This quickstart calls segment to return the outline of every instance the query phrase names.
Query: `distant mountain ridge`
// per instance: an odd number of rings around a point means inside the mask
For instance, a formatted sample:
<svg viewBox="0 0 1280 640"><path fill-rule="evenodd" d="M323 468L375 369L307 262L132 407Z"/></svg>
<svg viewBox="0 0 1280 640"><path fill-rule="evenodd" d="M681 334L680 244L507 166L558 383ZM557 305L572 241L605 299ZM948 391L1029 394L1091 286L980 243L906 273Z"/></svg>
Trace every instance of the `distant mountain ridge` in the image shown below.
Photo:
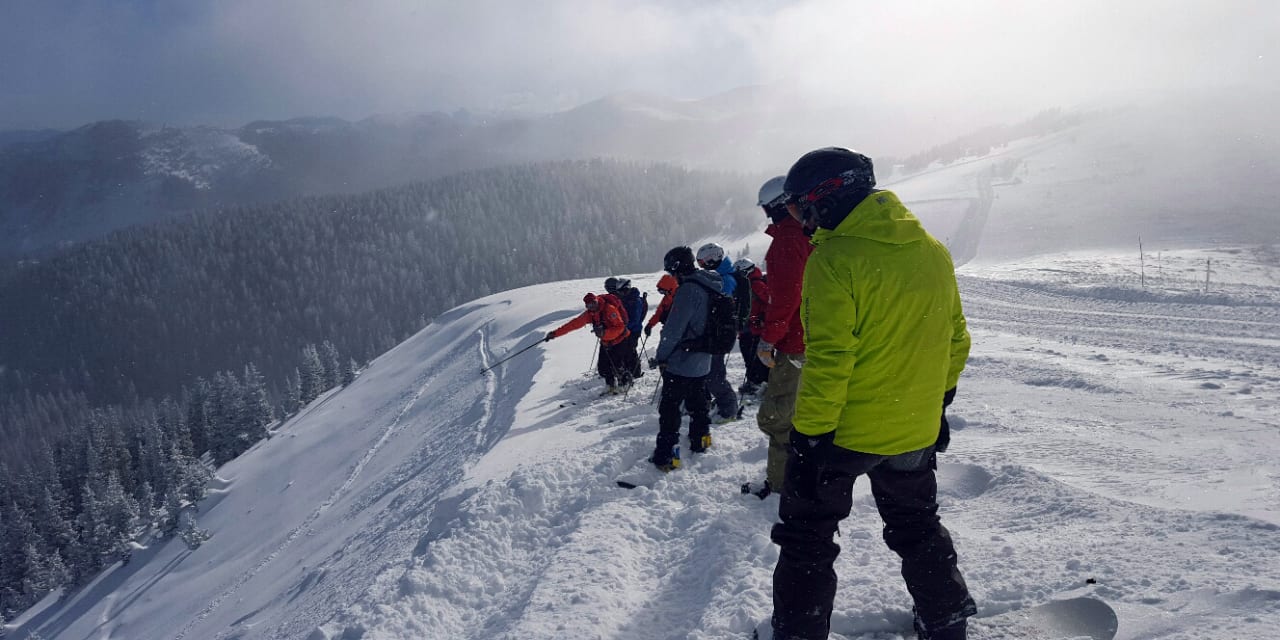
<svg viewBox="0 0 1280 640"><path fill-rule="evenodd" d="M135 121L100 121L66 132L13 132L10 144L0 144L0 259L40 254L123 227L150 222L193 209L278 201L300 196L355 193L473 170L513 164L601 157L678 164L692 168L774 172L806 149L849 138L874 148L891 140L910 150L937 139L918 132L919 145L901 141L904 126L890 126L888 117L858 110L834 110L798 104L776 88L745 87L697 101L638 93L619 93L548 115L460 112L373 116L355 122L326 116L252 122L239 128L159 126Z"/></svg>
<svg viewBox="0 0 1280 640"><path fill-rule="evenodd" d="M1079 110L1050 110L1018 124L998 123L964 127L976 117L963 115L947 120L939 109L853 106L802 100L785 87L752 85L694 101L640 93L618 93L554 114L461 111L372 116L355 122L326 116L252 122L238 128L156 126L137 122L103 121L65 132L10 132L20 141L0 146L0 260L44 253L124 227L147 223L188 210L281 201L300 196L356 193L479 169L548 161L604 158L669 163L694 169L734 170L767 176L783 172L791 160L814 148L840 143L875 157L882 183L975 157L1026 136L1040 136L1077 125ZM1093 136L1081 157L1111 157L1117 145L1129 148L1135 162L1150 170L1142 189L1121 192L1164 203L1160 192L1199 180L1229 184L1264 197L1233 199L1235 206L1265 207L1265 176L1277 156L1275 126L1266 116L1280 99L1274 93L1244 91L1152 96L1126 106L1088 106ZM1172 162L1182 165L1174 174L1160 172Z"/></svg>
<svg viewBox="0 0 1280 640"><path fill-rule="evenodd" d="M399 122L372 119L354 123L336 119L303 118L278 122L255 122L235 130L210 127L156 127L137 122L103 121L58 134L17 141L0 148L0 256L37 252L65 243L91 239L112 230L195 209L281 200L296 196L356 192L501 163L492 157L468 161L453 150L450 140L472 127L442 113Z"/></svg>

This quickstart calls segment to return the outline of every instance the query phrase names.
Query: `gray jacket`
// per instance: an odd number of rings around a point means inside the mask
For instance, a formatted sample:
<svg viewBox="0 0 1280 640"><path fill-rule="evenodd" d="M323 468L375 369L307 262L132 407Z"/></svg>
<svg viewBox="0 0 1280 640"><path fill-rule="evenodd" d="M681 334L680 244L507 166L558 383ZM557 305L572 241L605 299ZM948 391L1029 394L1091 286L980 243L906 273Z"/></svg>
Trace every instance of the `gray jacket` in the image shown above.
<svg viewBox="0 0 1280 640"><path fill-rule="evenodd" d="M712 357L708 353L684 351L679 345L704 333L709 305L708 291L700 283L717 292L722 291L722 279L717 273L698 269L692 275L680 277L681 286L676 290L670 311L662 329L660 342L655 355L656 360L667 365L666 370L675 375L686 377L701 377L709 374Z"/></svg>

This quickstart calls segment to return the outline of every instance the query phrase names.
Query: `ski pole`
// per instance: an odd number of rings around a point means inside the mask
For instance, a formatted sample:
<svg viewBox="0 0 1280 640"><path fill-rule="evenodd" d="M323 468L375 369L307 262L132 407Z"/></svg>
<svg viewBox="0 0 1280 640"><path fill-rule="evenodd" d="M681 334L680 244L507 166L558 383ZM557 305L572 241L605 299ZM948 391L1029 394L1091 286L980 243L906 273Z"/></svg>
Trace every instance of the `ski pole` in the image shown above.
<svg viewBox="0 0 1280 640"><path fill-rule="evenodd" d="M658 392L662 385L662 380L660 376L655 382L655 386L654 391L651 397L650 404L654 404L658 396Z"/></svg>
<svg viewBox="0 0 1280 640"><path fill-rule="evenodd" d="M540 344L546 340L539 340L509 356L508 356L489 366L481 369L480 373L482 374L508 361Z"/></svg>
<svg viewBox="0 0 1280 640"><path fill-rule="evenodd" d="M641 343L640 350L640 355L637 356L637 360L636 364L637 368L640 366L641 356L647 356L644 345L647 343L648 336L645 336ZM627 390L624 394L624 402L629 394L630 389L634 384L634 377L632 385L629 385Z"/></svg>
<svg viewBox="0 0 1280 640"><path fill-rule="evenodd" d="M588 368L584 373L584 376L589 376L593 367L594 367L595 363L596 356L601 347L601 339L597 336L597 345L596 349L592 351L591 357Z"/></svg>
<svg viewBox="0 0 1280 640"><path fill-rule="evenodd" d="M616 365L612 356L606 348L602 347L601 350L604 358L606 358L609 364L609 370L616 378L619 370ZM602 364L604 362L602 359Z"/></svg>

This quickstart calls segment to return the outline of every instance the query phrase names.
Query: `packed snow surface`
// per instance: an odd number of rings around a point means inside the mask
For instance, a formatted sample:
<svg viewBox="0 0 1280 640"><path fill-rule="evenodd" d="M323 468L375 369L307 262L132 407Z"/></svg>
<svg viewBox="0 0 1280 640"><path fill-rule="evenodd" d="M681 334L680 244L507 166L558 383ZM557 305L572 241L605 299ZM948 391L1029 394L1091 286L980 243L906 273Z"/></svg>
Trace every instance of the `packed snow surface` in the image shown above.
<svg viewBox="0 0 1280 640"><path fill-rule="evenodd" d="M165 638L452 639L743 639L768 619L775 547L768 538L779 503L739 494L739 484L763 477L766 448L749 406L746 419L714 428L714 447L648 488L620 489L613 479L644 463L657 433L651 373L625 397L596 398L603 385L589 371L595 342L586 330L535 348L482 376L479 369L530 344L578 311L582 292L600 288L595 280L542 285L491 296L457 308L375 362L350 386L319 399L254 449L220 469L218 491L201 505L200 522L213 536L195 551L175 540L155 541L60 603L48 601L22 618L13 638L36 632L45 639ZM1274 246L1226 251L1161 252L1159 256L1071 254L961 268L961 287L975 347L952 406L953 449L940 457L940 500L982 617L1062 598L1091 595L1110 602L1119 615L1119 640L1272 638L1280 627L1280 286L1280 260ZM910 604L865 482L860 482L852 514L841 527L834 637L885 640L908 638ZM741 359L729 357L731 383L742 381ZM652 293L655 274L632 278Z"/></svg>

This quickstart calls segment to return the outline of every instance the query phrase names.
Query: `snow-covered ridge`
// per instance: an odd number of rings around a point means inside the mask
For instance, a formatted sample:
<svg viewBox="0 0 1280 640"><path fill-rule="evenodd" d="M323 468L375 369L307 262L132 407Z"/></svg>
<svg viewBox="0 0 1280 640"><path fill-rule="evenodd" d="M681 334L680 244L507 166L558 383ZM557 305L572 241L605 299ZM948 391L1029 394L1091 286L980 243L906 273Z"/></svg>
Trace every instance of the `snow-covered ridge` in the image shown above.
<svg viewBox="0 0 1280 640"><path fill-rule="evenodd" d="M236 132L208 127L176 128L165 127L143 131L141 138L143 149L140 156L144 175L177 178L188 182L197 189L210 190L222 171L245 173L272 167L271 159L255 146L242 141Z"/></svg>
<svg viewBox="0 0 1280 640"><path fill-rule="evenodd" d="M354 384L313 404L268 440L218 471L226 487L201 508L200 523L214 535L194 552L177 541L157 541L76 594L22 618L14 637L79 638L496 638L741 639L768 619L775 548L767 537L778 503L738 494L738 484L763 474L765 443L751 419L716 427L714 448L650 488L619 490L612 480L648 456L657 426L649 375L626 398L596 399L601 384L587 372L595 342L586 330L535 348L482 377L478 370L527 345L577 312L582 291L600 288L594 280L541 285L491 296L457 308L370 365ZM1280 446L1273 418L1280 410L1280 283L1272 249L1214 252L1231 305L1112 299L1069 284L1113 281L1116 287L1138 288L1125 256L1077 256L962 268L961 285L975 347L952 412L953 444L939 471L944 521L952 532L982 617L1070 595L1092 594L1110 602L1120 614L1119 639L1268 637L1280 622L1280 466L1265 454ZM894 556L880 543L880 521L862 482L842 529L835 631L843 639L908 639L909 605ZM1196 262L1202 256L1164 253L1161 260ZM639 274L633 281L652 292L655 274ZM741 380L741 360L730 357L730 379Z"/></svg>

